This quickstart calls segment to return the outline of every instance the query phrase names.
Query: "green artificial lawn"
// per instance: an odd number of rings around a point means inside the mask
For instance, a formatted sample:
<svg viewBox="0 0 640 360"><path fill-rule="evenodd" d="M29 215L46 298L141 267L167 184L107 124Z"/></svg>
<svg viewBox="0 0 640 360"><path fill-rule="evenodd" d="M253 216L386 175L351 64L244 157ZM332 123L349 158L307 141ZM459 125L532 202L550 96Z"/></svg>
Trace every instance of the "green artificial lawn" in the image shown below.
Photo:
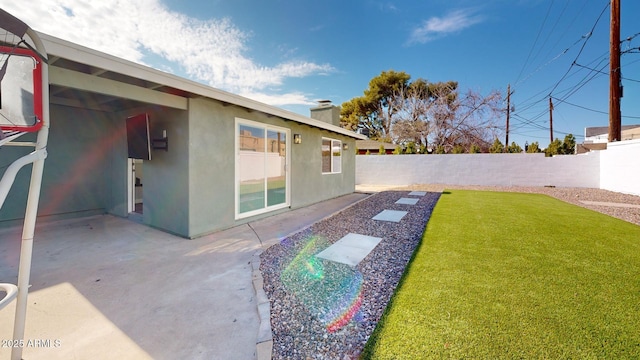
<svg viewBox="0 0 640 360"><path fill-rule="evenodd" d="M640 358L640 227L599 213L568 204L544 195L455 190L443 193L431 217L422 240L382 318L362 354L364 359L422 359L426 358L517 359L545 358L550 359L609 359Z"/></svg>

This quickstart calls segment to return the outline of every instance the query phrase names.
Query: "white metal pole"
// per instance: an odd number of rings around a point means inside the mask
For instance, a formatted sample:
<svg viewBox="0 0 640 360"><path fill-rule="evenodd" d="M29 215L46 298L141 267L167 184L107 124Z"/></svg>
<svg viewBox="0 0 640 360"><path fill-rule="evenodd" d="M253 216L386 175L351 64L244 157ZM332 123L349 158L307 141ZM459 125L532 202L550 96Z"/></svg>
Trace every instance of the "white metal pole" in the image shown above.
<svg viewBox="0 0 640 360"><path fill-rule="evenodd" d="M49 94L48 67L45 61L42 65L42 78L43 126L38 132L35 152L44 152L45 156L33 162L29 191L26 208L23 228L18 280L18 290L14 325L13 340L23 340L25 331L28 290L29 286L34 235L45 159L49 128ZM46 51L43 44L37 34L33 30L28 29L27 34L33 41L36 48L42 56L46 56ZM13 347L11 356L12 360L20 360L22 357L22 347Z"/></svg>
<svg viewBox="0 0 640 360"><path fill-rule="evenodd" d="M23 167L29 164L33 163L38 159L44 159L46 156L46 150L38 152L35 151L16 160L6 169L0 181L0 204L3 205L13 184L18 172Z"/></svg>

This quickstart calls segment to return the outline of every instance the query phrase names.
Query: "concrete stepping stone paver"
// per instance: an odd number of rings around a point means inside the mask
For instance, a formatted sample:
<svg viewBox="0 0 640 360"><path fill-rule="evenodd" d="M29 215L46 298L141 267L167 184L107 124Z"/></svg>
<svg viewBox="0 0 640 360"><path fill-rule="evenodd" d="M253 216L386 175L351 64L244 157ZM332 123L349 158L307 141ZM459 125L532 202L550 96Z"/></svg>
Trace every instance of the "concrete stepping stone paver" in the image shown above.
<svg viewBox="0 0 640 360"><path fill-rule="evenodd" d="M425 196L426 194L426 192L422 191L413 191L408 194L410 196Z"/></svg>
<svg viewBox="0 0 640 360"><path fill-rule="evenodd" d="M415 205L419 200L420 199L414 198L400 198L399 200L395 202L396 204Z"/></svg>
<svg viewBox="0 0 640 360"><path fill-rule="evenodd" d="M409 212L406 211L388 210L384 210L372 218L374 220L385 221L396 222L400 222L403 217Z"/></svg>
<svg viewBox="0 0 640 360"><path fill-rule="evenodd" d="M368 255L378 244L383 238L374 237L353 233L349 233L335 243L333 244L316 255L317 257L336 262L345 264L354 267Z"/></svg>

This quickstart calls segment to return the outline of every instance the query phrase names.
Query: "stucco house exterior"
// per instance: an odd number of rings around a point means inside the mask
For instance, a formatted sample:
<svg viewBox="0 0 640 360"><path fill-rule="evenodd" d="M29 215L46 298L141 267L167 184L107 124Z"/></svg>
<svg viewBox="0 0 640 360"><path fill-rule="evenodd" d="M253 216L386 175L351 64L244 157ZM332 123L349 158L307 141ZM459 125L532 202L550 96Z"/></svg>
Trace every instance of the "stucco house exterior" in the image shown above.
<svg viewBox="0 0 640 360"><path fill-rule="evenodd" d="M313 119L115 57L41 33L49 59L50 106L51 127L38 216L43 220L106 214L136 218L144 224L188 238L194 238L263 217L355 192L355 141L367 137L339 127L330 120L336 108L324 105L311 112ZM126 119L142 114L148 118L151 158L135 161L129 158ZM25 169L19 175L0 214L0 226L15 225L23 217L29 174ZM0 158L13 158L26 150L18 148L3 148Z"/></svg>

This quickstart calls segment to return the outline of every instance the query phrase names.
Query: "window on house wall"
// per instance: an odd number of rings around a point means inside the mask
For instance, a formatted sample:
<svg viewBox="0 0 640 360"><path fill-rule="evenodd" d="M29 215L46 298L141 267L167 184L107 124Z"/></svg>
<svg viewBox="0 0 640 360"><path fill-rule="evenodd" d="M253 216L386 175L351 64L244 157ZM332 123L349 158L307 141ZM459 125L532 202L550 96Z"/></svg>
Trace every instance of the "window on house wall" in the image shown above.
<svg viewBox="0 0 640 360"><path fill-rule="evenodd" d="M341 172L342 157L341 159L342 143L340 140L336 140L327 138L322 138L322 173L324 174L337 173Z"/></svg>
<svg viewBox="0 0 640 360"><path fill-rule="evenodd" d="M289 130L238 118L236 128L236 217L240 218L254 215L288 206L288 187L289 179L287 170L288 160L287 153L288 147Z"/></svg>

